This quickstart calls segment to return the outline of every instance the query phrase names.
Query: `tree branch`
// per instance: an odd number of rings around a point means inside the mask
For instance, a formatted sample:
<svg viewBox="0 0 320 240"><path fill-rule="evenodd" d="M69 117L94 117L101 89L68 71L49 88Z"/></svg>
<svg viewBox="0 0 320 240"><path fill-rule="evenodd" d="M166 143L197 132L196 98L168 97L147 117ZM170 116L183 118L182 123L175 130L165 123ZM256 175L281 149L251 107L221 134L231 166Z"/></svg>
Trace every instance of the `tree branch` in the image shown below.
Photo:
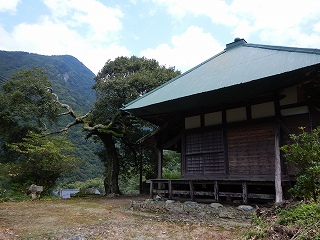
<svg viewBox="0 0 320 240"><path fill-rule="evenodd" d="M65 127L56 131L49 133L51 134L55 134L64 132L68 131L71 127L79 124L83 124L83 130L87 131L89 132L86 137L87 139L91 137L93 135L101 133L108 134L109 134L116 137L123 137L125 131L121 130L115 128L117 127L112 127L118 124L123 125L119 119L121 119L121 112L118 112L112 121L106 125L102 124L98 124L93 126L91 126L84 120L90 115L91 111L82 116L77 116L73 109L68 105L60 102L57 94L53 93L52 89L48 87L48 89L55 98L57 103L63 108L67 110L66 112L59 114L59 116L66 115L70 115L73 119L74 117L74 121L70 123Z"/></svg>

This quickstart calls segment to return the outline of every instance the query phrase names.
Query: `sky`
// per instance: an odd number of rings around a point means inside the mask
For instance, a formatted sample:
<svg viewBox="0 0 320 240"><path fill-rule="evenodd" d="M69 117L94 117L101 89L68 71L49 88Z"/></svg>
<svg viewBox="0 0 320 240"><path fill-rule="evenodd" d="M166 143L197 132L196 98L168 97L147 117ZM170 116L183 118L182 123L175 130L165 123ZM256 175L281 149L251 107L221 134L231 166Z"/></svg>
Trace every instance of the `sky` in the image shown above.
<svg viewBox="0 0 320 240"><path fill-rule="evenodd" d="M77 58L95 74L101 70L106 62L120 56L135 56L156 59L162 66L173 67L184 72L222 51L228 43L232 42L236 37L243 38L249 43L310 48L320 48L320 0L177 0L0 0L0 50L13 51L21 51L46 55L71 55Z"/></svg>

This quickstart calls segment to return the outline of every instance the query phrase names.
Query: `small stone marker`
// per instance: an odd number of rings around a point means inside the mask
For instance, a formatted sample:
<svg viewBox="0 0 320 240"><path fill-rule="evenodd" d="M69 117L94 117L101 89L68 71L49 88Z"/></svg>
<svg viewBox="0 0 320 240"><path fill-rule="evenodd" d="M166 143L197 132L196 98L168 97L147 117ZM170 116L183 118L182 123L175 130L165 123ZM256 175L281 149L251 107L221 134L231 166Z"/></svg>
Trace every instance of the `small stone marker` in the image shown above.
<svg viewBox="0 0 320 240"><path fill-rule="evenodd" d="M43 190L43 186L38 186L34 184L32 184L29 188L30 193L31 191L30 195L32 200L36 200L40 198L41 193Z"/></svg>

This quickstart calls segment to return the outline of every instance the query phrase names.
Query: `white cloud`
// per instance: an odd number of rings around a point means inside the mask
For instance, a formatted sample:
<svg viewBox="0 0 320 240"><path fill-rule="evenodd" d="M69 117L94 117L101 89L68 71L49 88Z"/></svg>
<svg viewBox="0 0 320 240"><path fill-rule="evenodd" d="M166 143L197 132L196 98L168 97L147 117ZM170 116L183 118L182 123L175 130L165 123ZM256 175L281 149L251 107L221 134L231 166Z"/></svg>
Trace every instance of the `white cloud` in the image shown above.
<svg viewBox="0 0 320 240"><path fill-rule="evenodd" d="M313 26L313 31L319 34L320 32L320 21Z"/></svg>
<svg viewBox="0 0 320 240"><path fill-rule="evenodd" d="M229 28L231 33L236 37L249 38L254 35L259 36L260 40L265 43L288 45L292 45L293 43L302 44L301 46L305 46L311 44L315 47L317 37L315 35L319 32L320 12L320 0L314 0L303 1L297 0L245 0L234 0L229 3L222 0L190 0L186 1L176 0L152 0L153 2L165 7L170 15L181 20L189 15L198 16L205 16L211 19L212 23Z"/></svg>
<svg viewBox="0 0 320 240"><path fill-rule="evenodd" d="M163 65L174 66L178 69L184 71L188 70L188 69L197 65L211 57L218 52L223 50L224 48L212 37L210 33L205 33L202 28L194 26L190 26L182 35L177 36L173 36L171 40L171 47L167 44L162 44L158 46L154 49L149 48L141 52L141 55L149 58L153 58L160 62L159 63Z"/></svg>
<svg viewBox="0 0 320 240"><path fill-rule="evenodd" d="M122 25L120 20L123 16L122 11L118 8L111 8L104 5L100 2L95 0L80 0L82 1L74 0L67 1L65 0L43 0L46 4L52 11L53 15L53 19L58 23L67 23L70 28L85 27L88 29L87 33L87 37L94 41L107 41L105 40L111 41L115 39L116 33L122 30Z"/></svg>
<svg viewBox="0 0 320 240"><path fill-rule="evenodd" d="M192 14L196 16L200 16L201 15L209 17L213 23L222 23L225 25L234 26L239 19L236 16L231 14L228 4L222 0L190 0L186 1L176 0L152 0L153 2L167 7L168 13L175 17L180 18L180 19L184 17L188 14Z"/></svg>
<svg viewBox="0 0 320 240"><path fill-rule="evenodd" d="M230 6L232 13L240 18L245 20L250 23L247 29L249 35L254 33L259 34L262 41L267 42L287 44L294 40L301 35L306 34L306 25L310 27L311 32L312 30L311 25L315 24L314 21L318 18L319 22L320 10L320 1L316 0L310 0L307 4L302 1L285 1L271 0L267 1L261 0L250 0L244 1L238 0L234 0ZM239 23L236 27L235 32L242 26Z"/></svg>
<svg viewBox="0 0 320 240"><path fill-rule="evenodd" d="M21 1L19 0L0 0L0 12L7 12L5 11L13 12L13 14L16 10L16 8L18 4Z"/></svg>
<svg viewBox="0 0 320 240"><path fill-rule="evenodd" d="M76 31L68 29L66 25L52 23L47 17L45 20L38 24L29 24L23 23L16 26L10 35L15 42L17 46L22 49L26 49L29 51L38 52L49 55L54 54L64 54L67 52L72 51L72 49L77 48L82 41L82 38Z"/></svg>

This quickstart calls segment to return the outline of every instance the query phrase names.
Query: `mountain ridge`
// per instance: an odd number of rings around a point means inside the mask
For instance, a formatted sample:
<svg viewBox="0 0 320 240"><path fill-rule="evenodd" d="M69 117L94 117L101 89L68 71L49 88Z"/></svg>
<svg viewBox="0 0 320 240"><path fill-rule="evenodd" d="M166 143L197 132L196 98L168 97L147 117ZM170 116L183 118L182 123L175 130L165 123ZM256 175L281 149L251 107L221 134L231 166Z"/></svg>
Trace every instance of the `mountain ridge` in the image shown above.
<svg viewBox="0 0 320 240"><path fill-rule="evenodd" d="M21 69L30 69L33 67L43 68L49 77L52 83L53 91L57 93L61 101L68 104L76 110L83 113L91 109L95 100L95 91L91 88L95 83L94 79L95 74L76 58L70 55L52 55L50 56L20 51L8 51L0 50L0 75L2 78L10 78L11 75Z"/></svg>

